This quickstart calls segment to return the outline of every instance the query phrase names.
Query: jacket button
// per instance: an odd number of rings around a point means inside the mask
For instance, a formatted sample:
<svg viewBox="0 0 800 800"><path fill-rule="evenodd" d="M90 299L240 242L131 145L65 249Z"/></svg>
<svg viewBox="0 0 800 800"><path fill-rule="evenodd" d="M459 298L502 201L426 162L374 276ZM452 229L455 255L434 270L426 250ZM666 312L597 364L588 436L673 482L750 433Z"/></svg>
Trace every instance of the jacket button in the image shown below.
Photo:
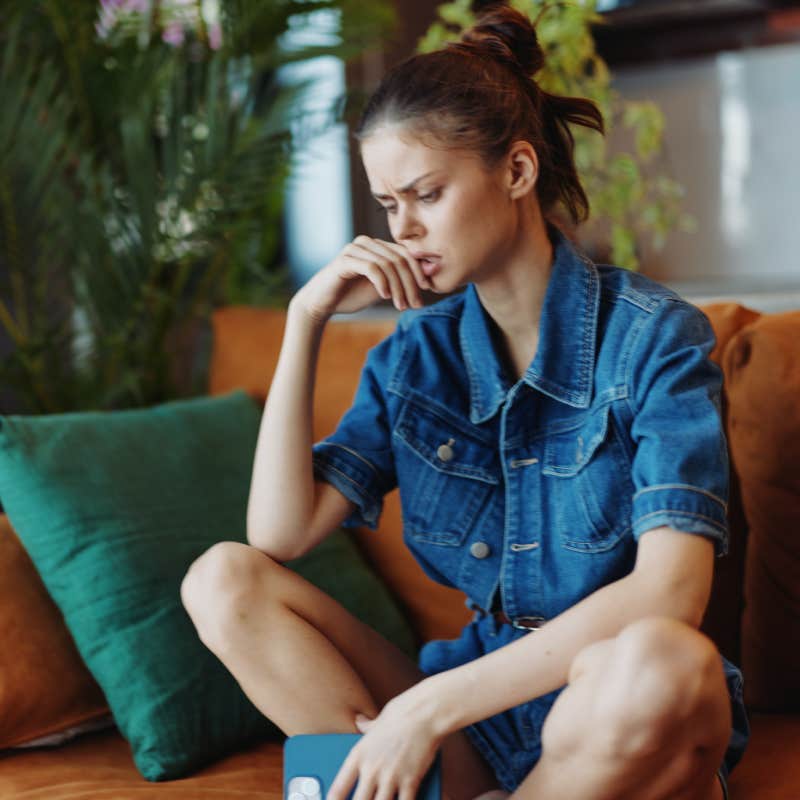
<svg viewBox="0 0 800 800"><path fill-rule="evenodd" d="M446 462L451 460L453 458L454 454L453 450L451 446L455 441L451 438L448 442L440 445L437 449L437 455L439 459Z"/></svg>
<svg viewBox="0 0 800 800"><path fill-rule="evenodd" d="M478 559L483 559L490 555L491 549L487 543L482 541L478 541L473 543L470 547L470 552L472 556Z"/></svg>

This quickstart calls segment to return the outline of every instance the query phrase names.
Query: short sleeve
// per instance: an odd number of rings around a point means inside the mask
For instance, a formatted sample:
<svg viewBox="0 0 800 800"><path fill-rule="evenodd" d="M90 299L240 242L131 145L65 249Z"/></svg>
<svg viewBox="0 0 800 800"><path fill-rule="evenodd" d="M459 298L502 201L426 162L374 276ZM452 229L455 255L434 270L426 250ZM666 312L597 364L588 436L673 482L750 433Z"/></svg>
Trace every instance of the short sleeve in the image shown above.
<svg viewBox="0 0 800 800"><path fill-rule="evenodd" d="M637 539L649 529L663 526L712 538L717 555L726 554L728 545L727 510L729 461L720 408L722 372L708 357L716 341L710 323L700 311L684 301L669 299L664 301L641 328L632 356L629 378L629 395L634 415L631 431L634 444L632 473L635 490L633 501L633 533Z"/></svg>
<svg viewBox="0 0 800 800"><path fill-rule="evenodd" d="M393 366L397 363L401 346L401 332L397 330L369 351L360 378L359 384L352 406L343 416L333 434L313 445L313 457L314 478L330 483L357 506L353 513L341 524L346 527L365 526L375 530L382 511L384 495L397 485L393 452L391 446L391 430L386 391Z"/></svg>

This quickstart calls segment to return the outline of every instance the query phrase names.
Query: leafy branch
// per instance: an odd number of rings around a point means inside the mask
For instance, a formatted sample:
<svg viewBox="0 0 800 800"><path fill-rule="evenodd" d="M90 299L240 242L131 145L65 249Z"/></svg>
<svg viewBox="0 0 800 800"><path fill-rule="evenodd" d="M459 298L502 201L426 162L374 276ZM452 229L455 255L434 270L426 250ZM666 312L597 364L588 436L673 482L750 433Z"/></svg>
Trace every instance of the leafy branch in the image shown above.
<svg viewBox="0 0 800 800"><path fill-rule="evenodd" d="M361 6L354 0L239 0L187 3L174 0L106 0L100 5L53 0L33 4L19 0L6 9L0 44L0 330L12 351L0 360L2 386L13 389L15 407L31 413L147 405L180 395L172 345L187 330L206 324L213 307L230 302L283 302L289 287L280 251L284 185L292 169L299 132L308 113L309 84L281 81L279 67L324 54L347 59L378 39L392 19L382 2ZM190 393L204 391L205 364L200 364ZM302 36L315 21L316 37Z"/></svg>

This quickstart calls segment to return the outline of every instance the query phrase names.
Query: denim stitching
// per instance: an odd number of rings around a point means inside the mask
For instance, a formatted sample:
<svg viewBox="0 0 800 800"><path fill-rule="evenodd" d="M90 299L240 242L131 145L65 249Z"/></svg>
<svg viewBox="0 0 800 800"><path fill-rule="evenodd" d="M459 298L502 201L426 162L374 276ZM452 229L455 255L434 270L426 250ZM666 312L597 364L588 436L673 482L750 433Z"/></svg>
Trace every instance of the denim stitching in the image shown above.
<svg viewBox="0 0 800 800"><path fill-rule="evenodd" d="M635 519L633 526L634 528L642 521L654 516L665 514L676 516L682 516L700 519L707 522L720 530L723 534L727 533L727 528L714 519L698 513L686 511L670 509L661 509L656 511L650 512Z"/></svg>
<svg viewBox="0 0 800 800"><path fill-rule="evenodd" d="M356 451L346 446L336 442L322 441L318 445L323 445L342 448L342 449L356 457L366 464L380 477L380 475L376 467L369 461Z"/></svg>
<svg viewBox="0 0 800 800"><path fill-rule="evenodd" d="M636 402L636 395L633 389L632 381L633 357L628 361L628 372L626 376L626 383L629 387L629 401L634 415L641 411ZM647 323L654 324L653 320L657 320L655 312L661 306L661 302L651 313L649 317L643 318L641 323L635 333L635 337L631 352L638 350L640 340Z"/></svg>
<svg viewBox="0 0 800 800"><path fill-rule="evenodd" d="M698 487L688 484L672 483L649 486L638 491L634 496L634 500L640 496L648 492L670 489L677 489L691 491L705 495L714 500L727 511L727 503L721 498L713 493Z"/></svg>
<svg viewBox="0 0 800 800"><path fill-rule="evenodd" d="M373 521L377 519L378 515L377 511L380 507L380 503L376 502L366 489L345 473L329 463L322 463L316 465L320 472L327 470L334 472L346 480L356 488L363 505L361 512L364 518L369 521Z"/></svg>

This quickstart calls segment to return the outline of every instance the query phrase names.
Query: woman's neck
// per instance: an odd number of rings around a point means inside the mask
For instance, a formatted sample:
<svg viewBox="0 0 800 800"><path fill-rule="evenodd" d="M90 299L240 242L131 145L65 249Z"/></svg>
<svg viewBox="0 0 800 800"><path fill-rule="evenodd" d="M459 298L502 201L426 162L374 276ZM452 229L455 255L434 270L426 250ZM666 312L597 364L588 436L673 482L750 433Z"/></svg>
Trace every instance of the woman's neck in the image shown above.
<svg viewBox="0 0 800 800"><path fill-rule="evenodd" d="M538 215L538 220L528 226L511 252L504 267L494 272L490 279L476 283L475 287L482 304L499 329L506 350L505 354L515 375L520 378L534 358L538 343L539 321L553 263L553 249L544 220Z"/></svg>

